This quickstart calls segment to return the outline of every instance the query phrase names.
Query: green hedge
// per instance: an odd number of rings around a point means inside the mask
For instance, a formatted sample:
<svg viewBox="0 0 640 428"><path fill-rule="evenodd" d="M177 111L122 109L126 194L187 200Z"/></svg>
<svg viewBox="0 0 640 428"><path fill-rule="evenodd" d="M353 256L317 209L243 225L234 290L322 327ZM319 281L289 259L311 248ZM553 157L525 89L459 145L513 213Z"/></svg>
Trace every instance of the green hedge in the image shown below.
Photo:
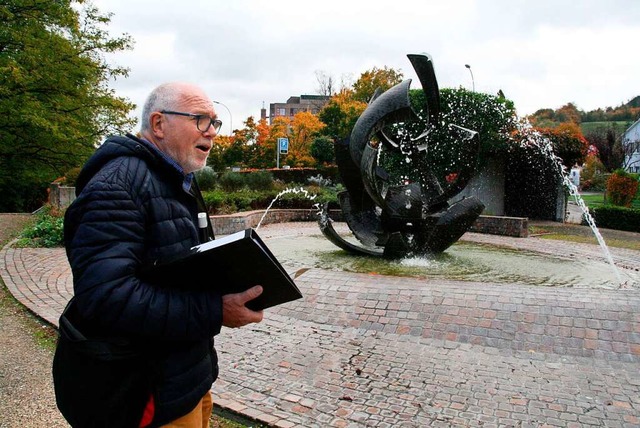
<svg viewBox="0 0 640 428"><path fill-rule="evenodd" d="M619 230L634 232L640 232L640 209L635 209L609 205L604 205L606 206L597 207L590 209L591 215L593 216L598 227Z"/></svg>
<svg viewBox="0 0 640 428"><path fill-rule="evenodd" d="M203 198L206 206L209 213L214 215L219 214L228 214L236 212L266 209L279 193L277 190L260 191L250 190L245 188L237 191L229 192L219 189L203 192ZM310 209L316 204L323 204L327 202L337 202L336 190L331 188L323 188L312 186L306 186L305 189L311 195L316 196L312 201L302 193L289 193L283 194L273 206L273 208L280 209Z"/></svg>

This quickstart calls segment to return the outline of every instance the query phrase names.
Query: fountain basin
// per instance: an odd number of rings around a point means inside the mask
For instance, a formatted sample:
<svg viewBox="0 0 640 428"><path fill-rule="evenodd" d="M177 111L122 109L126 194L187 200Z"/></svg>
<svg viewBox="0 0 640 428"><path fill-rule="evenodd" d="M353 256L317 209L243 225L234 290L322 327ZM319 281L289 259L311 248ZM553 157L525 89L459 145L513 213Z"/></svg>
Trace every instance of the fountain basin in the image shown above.
<svg viewBox="0 0 640 428"><path fill-rule="evenodd" d="M283 264L292 268L320 268L328 270L431 279L475 282L480 285L486 283L507 285L512 284L555 287L619 288L619 282L597 246L573 243L574 251L566 253L566 245L558 245L556 250L556 242L538 238L516 238L468 233L457 243L441 254L417 257L409 257L399 260L387 260L364 256L355 256L337 248L325 239L319 230L313 230L313 225L297 225L289 223L289 230L280 228L280 233L273 233L269 228L260 230L259 234L264 237L270 249ZM626 284L631 286L640 284L640 273L633 267L618 266ZM346 224L338 222L333 224L344 239L352 239ZM305 229L306 233L298 235L297 230Z"/></svg>

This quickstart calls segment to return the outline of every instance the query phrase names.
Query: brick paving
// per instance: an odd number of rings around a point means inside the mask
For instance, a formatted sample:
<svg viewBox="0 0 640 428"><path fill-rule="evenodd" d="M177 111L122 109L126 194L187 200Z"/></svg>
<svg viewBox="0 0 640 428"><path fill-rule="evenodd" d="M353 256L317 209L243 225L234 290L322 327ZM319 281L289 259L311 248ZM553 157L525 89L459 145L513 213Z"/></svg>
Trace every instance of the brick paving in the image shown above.
<svg viewBox="0 0 640 428"><path fill-rule="evenodd" d="M267 311L263 323L232 330L226 329L215 339L220 359L221 376L213 388L218 406L276 427L397 427L449 426L580 427L589 426L640 427L640 289L633 287L622 289L562 288L479 283L347 273L311 268L295 279L305 298ZM29 308L54 325L72 291L70 272L63 249L16 249L6 246L0 253L0 273L9 290ZM598 260L603 257L598 246L528 238L510 238L466 233L464 239L539 252ZM314 225L291 223L264 227L259 234L266 240L285 232L294 237L317 232ZM640 270L640 251L611 249L617 265L630 270Z"/></svg>

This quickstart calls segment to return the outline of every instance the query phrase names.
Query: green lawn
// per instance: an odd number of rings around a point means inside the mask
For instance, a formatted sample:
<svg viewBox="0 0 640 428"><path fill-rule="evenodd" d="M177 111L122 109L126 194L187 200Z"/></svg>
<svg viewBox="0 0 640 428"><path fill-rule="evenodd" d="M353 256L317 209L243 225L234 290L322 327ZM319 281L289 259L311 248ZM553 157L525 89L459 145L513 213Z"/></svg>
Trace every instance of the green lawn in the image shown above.
<svg viewBox="0 0 640 428"><path fill-rule="evenodd" d="M599 193L595 194L591 194L581 195L581 197L584 201L587 206L592 208L595 207L601 206L605 204L604 197L604 193Z"/></svg>
<svg viewBox="0 0 640 428"><path fill-rule="evenodd" d="M587 206L591 208L598 207L606 204L604 197L604 193L595 193L593 194L586 194L581 196ZM636 195L636 198L632 202L631 208L640 209L640 196Z"/></svg>

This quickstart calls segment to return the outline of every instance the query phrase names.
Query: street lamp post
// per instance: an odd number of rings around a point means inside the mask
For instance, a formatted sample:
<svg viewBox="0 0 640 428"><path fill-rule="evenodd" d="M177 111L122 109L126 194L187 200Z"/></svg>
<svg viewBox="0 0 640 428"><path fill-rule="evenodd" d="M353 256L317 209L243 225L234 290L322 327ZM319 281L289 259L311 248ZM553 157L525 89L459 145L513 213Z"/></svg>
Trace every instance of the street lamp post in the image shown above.
<svg viewBox="0 0 640 428"><path fill-rule="evenodd" d="M465 64L465 67L470 70L469 71L471 75L472 83L472 91L475 92L475 85L473 73L469 64Z"/></svg>
<svg viewBox="0 0 640 428"><path fill-rule="evenodd" d="M230 131L229 135L231 136L233 134L232 117L231 113L228 107L224 104L218 101L211 101L215 104L221 105L226 108L229 114L230 118Z"/></svg>

